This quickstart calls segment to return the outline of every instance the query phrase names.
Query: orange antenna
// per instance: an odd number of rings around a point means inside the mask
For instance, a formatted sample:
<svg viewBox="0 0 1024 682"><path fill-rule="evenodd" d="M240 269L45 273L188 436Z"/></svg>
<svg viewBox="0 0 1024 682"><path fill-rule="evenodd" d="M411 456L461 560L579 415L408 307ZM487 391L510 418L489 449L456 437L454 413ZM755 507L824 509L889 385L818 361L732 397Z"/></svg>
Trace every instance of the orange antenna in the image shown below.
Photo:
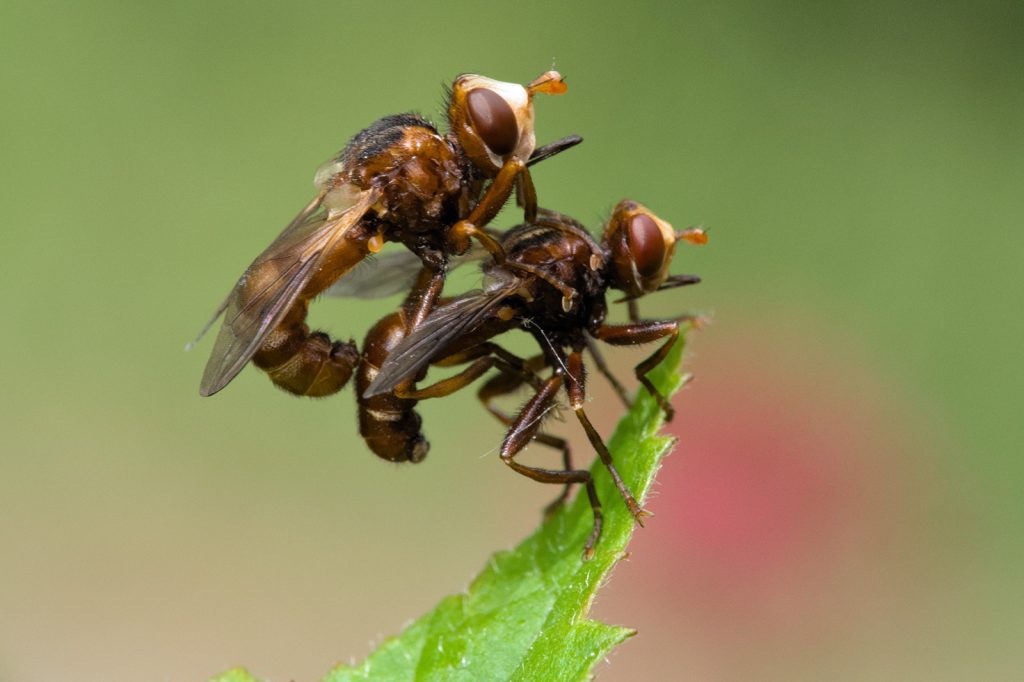
<svg viewBox="0 0 1024 682"><path fill-rule="evenodd" d="M537 93L552 94L552 95L563 94L567 91L567 85L560 73L554 70L549 70L542 74L525 87L531 96Z"/></svg>
<svg viewBox="0 0 1024 682"><path fill-rule="evenodd" d="M708 240L707 232L702 227L697 227L695 228L691 228L675 233L676 240L682 240L695 245L702 245L707 244Z"/></svg>

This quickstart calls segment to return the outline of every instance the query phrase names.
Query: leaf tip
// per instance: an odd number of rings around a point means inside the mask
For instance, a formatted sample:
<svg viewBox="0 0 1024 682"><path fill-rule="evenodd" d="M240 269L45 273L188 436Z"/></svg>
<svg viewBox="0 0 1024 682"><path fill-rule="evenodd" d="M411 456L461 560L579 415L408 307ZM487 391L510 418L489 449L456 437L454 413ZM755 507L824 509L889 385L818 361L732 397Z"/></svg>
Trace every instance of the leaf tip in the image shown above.
<svg viewBox="0 0 1024 682"><path fill-rule="evenodd" d="M250 673L243 667L237 667L227 671L216 677L212 678L209 682L259 682L256 678L252 677Z"/></svg>

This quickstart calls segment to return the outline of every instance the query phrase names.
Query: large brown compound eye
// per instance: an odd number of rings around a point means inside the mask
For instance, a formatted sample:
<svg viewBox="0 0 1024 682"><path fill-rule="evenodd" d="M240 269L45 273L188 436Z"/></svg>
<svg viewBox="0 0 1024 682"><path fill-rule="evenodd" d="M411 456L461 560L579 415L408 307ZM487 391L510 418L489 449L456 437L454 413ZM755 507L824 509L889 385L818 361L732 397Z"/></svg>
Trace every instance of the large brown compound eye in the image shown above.
<svg viewBox="0 0 1024 682"><path fill-rule="evenodd" d="M629 223L628 240L631 254L637 270L642 277L647 278L657 275L663 267L665 255L665 241L661 230L657 223L649 216L639 212L631 218Z"/></svg>
<svg viewBox="0 0 1024 682"><path fill-rule="evenodd" d="M476 88L467 93L467 106L473 126L490 150L497 155L503 156L512 152L516 147L518 140L518 128L514 112L505 99L495 92L485 88Z"/></svg>

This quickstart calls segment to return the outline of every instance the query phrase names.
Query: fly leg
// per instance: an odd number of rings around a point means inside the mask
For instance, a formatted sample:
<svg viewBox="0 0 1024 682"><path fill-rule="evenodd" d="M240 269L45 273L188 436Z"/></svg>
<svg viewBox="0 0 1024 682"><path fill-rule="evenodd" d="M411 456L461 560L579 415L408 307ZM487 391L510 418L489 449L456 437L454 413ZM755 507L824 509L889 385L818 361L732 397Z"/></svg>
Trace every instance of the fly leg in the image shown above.
<svg viewBox="0 0 1024 682"><path fill-rule="evenodd" d="M535 222L537 217L537 199L531 175L526 163L515 157L511 157L504 164L468 217L456 223L449 232L449 243L454 253L460 254L468 250L470 237L476 238L492 255L495 263L503 264L508 267L536 274L536 270L517 262L506 261L506 253L502 245L482 228L494 218L508 199L514 189L519 188L518 198L523 204L525 220L528 224ZM565 287L563 291L563 308L568 312L571 308L572 297L576 293L571 288ZM549 279L549 283L557 287L562 287Z"/></svg>
<svg viewBox="0 0 1024 682"><path fill-rule="evenodd" d="M635 298L631 298L627 301L628 311L628 315L630 322L635 323L640 322L640 314L637 300Z"/></svg>
<svg viewBox="0 0 1024 682"><path fill-rule="evenodd" d="M449 240L454 253L464 253L469 247L469 238L476 238L493 256L496 262L505 263L505 252L501 244L483 229L497 214L506 202L514 189L519 183L519 175L529 173L524 161L513 156L506 161L468 217L457 222L449 231ZM524 209L528 221L536 215L536 197L534 193L532 204L528 201Z"/></svg>
<svg viewBox="0 0 1024 682"><path fill-rule="evenodd" d="M546 365L544 355L539 355L525 361L526 365L524 374L503 369L500 373L487 381L478 392L478 398L488 411L504 425L511 427L515 420L493 403L496 399L512 393L522 387L524 383L530 382L536 390L541 387L535 372ZM564 471L568 471L573 469L570 447L566 440L539 431L534 437L535 441L561 452ZM561 508L569 497L573 482L568 482L558 497L546 506L543 513L546 520Z"/></svg>
<svg viewBox="0 0 1024 682"><path fill-rule="evenodd" d="M635 367L636 377L653 396L663 411L668 422L674 417L674 410L667 400L654 386L646 375L666 357L679 334L681 321L694 321L695 316L685 316L675 320L653 321L645 321L624 325L602 325L593 332L593 336L612 345L622 346L647 343L667 337L667 341L650 356Z"/></svg>
<svg viewBox="0 0 1024 682"><path fill-rule="evenodd" d="M516 189L516 204L524 209L524 217L526 222L531 223L535 222L537 215L537 196L531 173L525 169L517 176Z"/></svg>
<svg viewBox="0 0 1024 682"><path fill-rule="evenodd" d="M562 294L562 300L561 302L563 311L567 313L571 311L572 307L572 302L577 293L575 289L545 272L542 268L535 267L526 263L516 262L507 262L506 267L518 269L546 282L546 283L555 288Z"/></svg>
<svg viewBox="0 0 1024 682"><path fill-rule="evenodd" d="M478 203L467 218L456 223L449 234L454 253L464 253L469 247L469 237L475 237L494 256L495 262L501 263L505 262L505 253L501 245L482 229L493 219L504 205L515 189L517 197L517 205L523 207L525 222L531 223L536 220L538 210L536 191L528 167L568 149L582 141L579 136L571 135L534 150L529 159L525 161L514 156L506 160ZM532 92L542 92L548 94L561 94L564 90L564 84L552 85L545 82L534 85Z"/></svg>
<svg viewBox="0 0 1024 682"><path fill-rule="evenodd" d="M402 310L405 323L404 337L412 332L420 325L436 304L444 285L446 274L446 268L443 264L438 267L426 265L422 267L412 288L403 303ZM393 392L399 397L405 398L404 393L412 390L417 377L410 377L399 384Z"/></svg>
<svg viewBox="0 0 1024 682"><path fill-rule="evenodd" d="M590 441L606 468L632 516L638 525L643 526L643 518L653 514L642 509L620 475L615 466L610 452L599 434L588 418L583 407L586 398L585 391L585 374L581 352L575 350L564 359L567 368L566 390L569 396L570 404Z"/></svg>
<svg viewBox="0 0 1024 682"><path fill-rule="evenodd" d="M544 415L552 408L555 398L564 381L562 373L556 373L542 383L540 388L521 410L512 423L501 447L500 457L504 463L517 472L538 482L567 485L580 482L585 486L594 516L593 529L584 546L583 559L589 559L593 554L593 548L600 536L603 523L603 516L600 503L590 471L573 469L557 470L546 469L524 465L515 460L515 456L532 440L536 437Z"/></svg>
<svg viewBox="0 0 1024 682"><path fill-rule="evenodd" d="M632 404L623 385L611 372L593 338L588 335L585 338L587 348L593 358L600 373L604 376L627 409L631 408Z"/></svg>
<svg viewBox="0 0 1024 682"><path fill-rule="evenodd" d="M406 322L406 336L418 327L434 307L442 291L446 275L446 267L423 266L412 288L403 303Z"/></svg>
<svg viewBox="0 0 1024 682"><path fill-rule="evenodd" d="M539 162L556 155L582 142L583 138L577 135L570 135L535 149L526 163L527 168ZM528 173L523 173L518 178L516 189L516 202L519 207L534 207L534 214L526 216L527 222L535 222L537 207L536 191L532 180L532 176Z"/></svg>
<svg viewBox="0 0 1024 682"><path fill-rule="evenodd" d="M422 388L413 389L400 386L395 389L395 393L399 398L421 400L447 396L467 386L493 367L497 367L501 372L500 376L511 376L517 379L517 387L526 381L538 389L541 383L535 371L528 369L528 361L518 357L496 344L485 342L467 350L452 354L433 363L432 366L449 367L472 361L470 365L458 373Z"/></svg>
<svg viewBox="0 0 1024 682"><path fill-rule="evenodd" d="M513 426L515 420L491 403L495 398L511 393L527 383L539 391L544 385L535 372L545 365L543 354L525 361L493 343L487 342L468 350L447 357L433 364L440 366L449 366L463 363L475 358L470 366L457 374L420 389L412 390L396 389L395 394L402 399L420 400L447 396L465 387L493 367L498 367L499 373L482 386L477 395L489 412L507 426ZM533 437L537 442L562 451L564 470L572 471L572 457L567 442L560 438L537 432ZM544 509L544 517L548 518L563 505L570 492L573 481L568 481L559 496Z"/></svg>

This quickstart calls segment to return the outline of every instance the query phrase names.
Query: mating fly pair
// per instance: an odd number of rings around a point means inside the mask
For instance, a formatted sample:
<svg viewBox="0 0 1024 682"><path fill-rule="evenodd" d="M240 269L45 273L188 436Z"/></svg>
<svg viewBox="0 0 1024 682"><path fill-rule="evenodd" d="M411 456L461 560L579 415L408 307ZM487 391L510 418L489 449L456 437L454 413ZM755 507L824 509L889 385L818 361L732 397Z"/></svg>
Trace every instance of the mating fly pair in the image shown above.
<svg viewBox="0 0 1024 682"><path fill-rule="evenodd" d="M574 468L566 442L539 431L542 419L564 387L570 404L637 522L646 514L619 477L606 446L584 411L585 387L582 351L588 349L625 402L624 391L602 362L594 341L624 346L664 340L658 350L636 368L636 374L671 419L671 408L645 376L667 354L684 320L639 321L634 301L645 293L696 282L697 277L667 275L676 241L703 242L701 230L677 232L638 203L623 201L617 206L599 243L573 218L540 208L528 167L580 142L575 135L535 149L532 99L536 93L559 94L567 89L560 75L552 70L524 86L471 75L456 78L449 95L447 135L416 114L388 115L356 135L339 155L316 173L317 195L247 269L206 328L222 314L225 318L202 378L200 393L208 397L225 387L250 360L287 392L317 397L337 393L356 371L361 433L374 453L393 461L421 461L428 449L415 408L417 400L448 395L494 368L499 372L485 383L478 394L489 410L510 427L500 452L505 464L534 480L565 485L555 504L563 502L573 483L584 483L594 512L594 529L584 548L588 557L601 533L601 507L588 471ZM382 319L367 335L361 354L353 342L334 341L305 324L309 302L328 290L360 295L356 277L341 279L387 241L402 242L415 257L406 260L415 280L401 310ZM468 252L473 238L491 258L484 264L485 289L446 300L439 300L451 260ZM562 470L524 466L514 458L532 440L560 449L564 458ZM508 353L493 338L516 327L532 333L542 352L527 360ZM485 229L514 191L526 222L502 236ZM630 325L605 325L607 290L623 291L630 304ZM516 417L503 414L492 401L528 383L535 394ZM430 365L452 366L469 363L462 373L417 390ZM392 290L382 283L372 288L382 294Z"/></svg>

